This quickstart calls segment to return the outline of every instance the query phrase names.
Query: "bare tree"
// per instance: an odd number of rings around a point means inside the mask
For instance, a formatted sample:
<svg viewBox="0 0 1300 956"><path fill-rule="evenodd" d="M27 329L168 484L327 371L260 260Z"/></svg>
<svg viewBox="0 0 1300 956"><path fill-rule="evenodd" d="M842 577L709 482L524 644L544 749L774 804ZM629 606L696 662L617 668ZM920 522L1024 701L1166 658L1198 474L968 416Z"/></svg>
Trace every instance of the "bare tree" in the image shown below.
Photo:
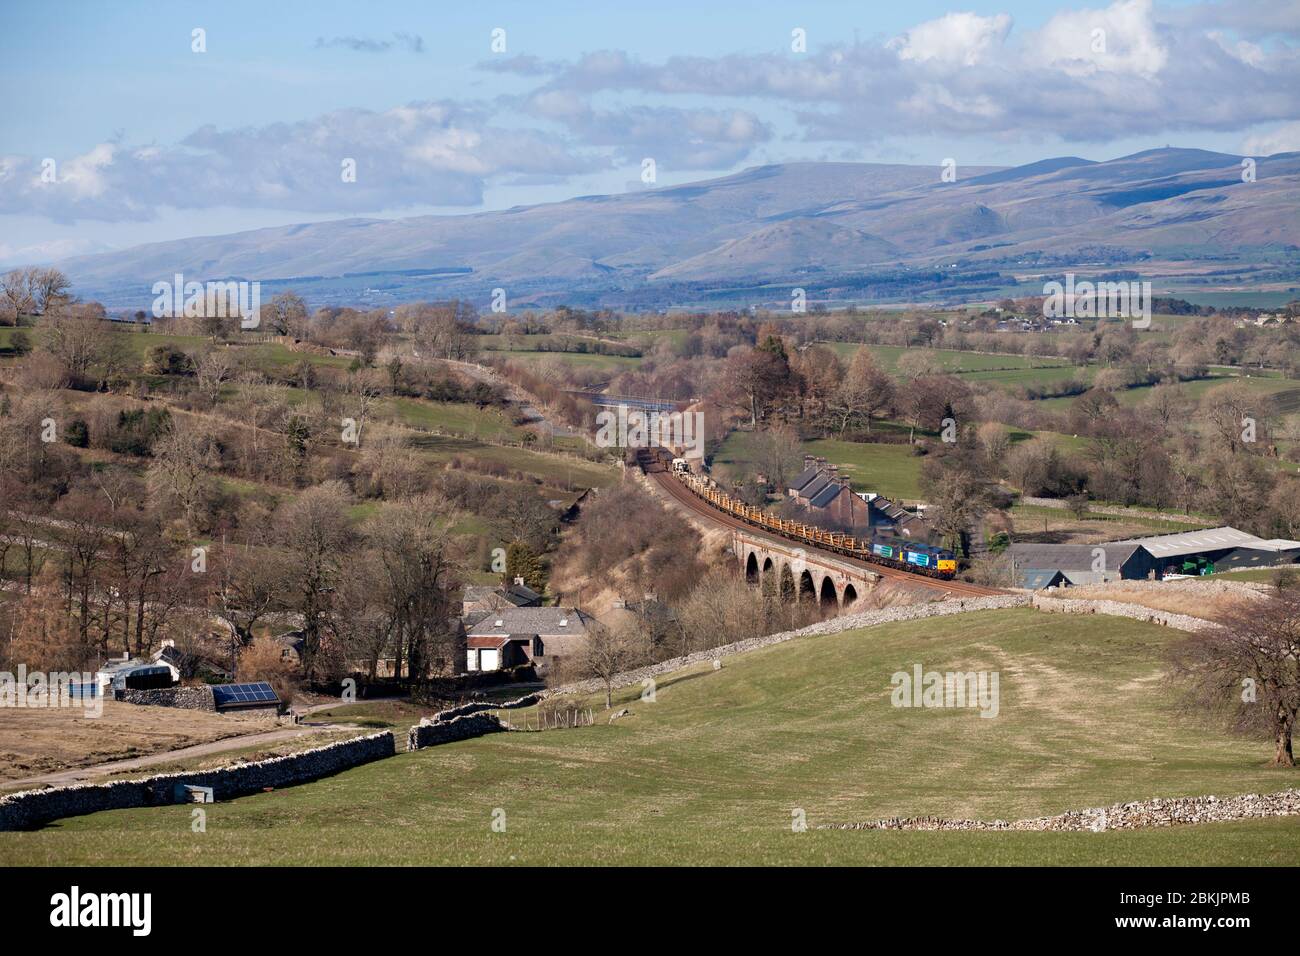
<svg viewBox="0 0 1300 956"><path fill-rule="evenodd" d="M339 578L347 562L354 535L347 513L350 497L345 487L337 482L328 482L310 488L282 507L276 515L277 538L288 553L289 559L286 575L285 598L287 605L302 616L304 636L303 663L308 676L315 676L320 670L323 638L333 630L335 609L335 593Z"/></svg>
<svg viewBox="0 0 1300 956"><path fill-rule="evenodd" d="M195 381L201 396L210 405L215 405L220 398L222 389L226 382L230 380L235 370L235 365L229 352L223 349L215 349L210 351L197 363Z"/></svg>
<svg viewBox="0 0 1300 956"><path fill-rule="evenodd" d="M88 307L76 306L46 317L43 321L44 331L43 347L77 377L84 378L92 367L109 359L113 352L114 332L99 310Z"/></svg>
<svg viewBox="0 0 1300 956"><path fill-rule="evenodd" d="M4 303L7 312L11 314L12 324L17 325L21 315L34 313L36 306L32 287L30 270L14 269L0 277L0 300Z"/></svg>
<svg viewBox="0 0 1300 956"><path fill-rule="evenodd" d="M637 660L637 646L635 640L623 631L602 625L597 622L589 628L586 642L579 655L578 666L581 676L601 680L605 689L605 706L608 710L612 705L612 686L617 675L631 668Z"/></svg>
<svg viewBox="0 0 1300 956"><path fill-rule="evenodd" d="M62 271L52 268L33 268L29 270L27 283L32 296L34 309L37 314L45 315L58 309L68 301L68 292L71 286L69 279Z"/></svg>
<svg viewBox="0 0 1300 956"><path fill-rule="evenodd" d="M870 351L864 346L855 352L842 381L832 400L832 408L840 418L840 433L844 433L851 421L860 417L869 433L872 416L892 405L894 397L894 386L892 378L876 362Z"/></svg>
<svg viewBox="0 0 1300 956"><path fill-rule="evenodd" d="M1238 731L1268 733L1276 743L1272 766L1295 766L1292 741L1300 701L1300 592L1283 589L1261 599L1236 602L1219 616L1216 628L1196 633L1175 645L1173 652L1173 675L1187 690L1190 705L1226 720Z"/></svg>
<svg viewBox="0 0 1300 956"><path fill-rule="evenodd" d="M209 481L209 474L218 465L214 438L196 425L173 422L169 430L153 446L153 457L148 474L150 491L168 496L177 503L190 530L196 528L199 507L204 499Z"/></svg>

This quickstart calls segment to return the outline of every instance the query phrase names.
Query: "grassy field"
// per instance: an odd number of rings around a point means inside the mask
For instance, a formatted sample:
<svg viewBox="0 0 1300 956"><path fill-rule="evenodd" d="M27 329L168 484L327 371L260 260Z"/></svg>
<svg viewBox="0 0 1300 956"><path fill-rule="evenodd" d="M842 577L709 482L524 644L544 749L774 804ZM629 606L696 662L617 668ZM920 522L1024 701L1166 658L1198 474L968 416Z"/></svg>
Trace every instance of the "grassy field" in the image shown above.
<svg viewBox="0 0 1300 956"><path fill-rule="evenodd" d="M1137 514L1115 515L1092 511L1077 520L1068 509L1017 504L1010 510L1018 541L1034 541L1039 536L1053 536L1047 540L1068 543L1119 540L1150 535L1183 532L1212 526L1212 522L1185 523L1169 521Z"/></svg>
<svg viewBox="0 0 1300 956"><path fill-rule="evenodd" d="M1178 713L1159 676L1168 629L1125 619L1042 615L1023 609L965 615L958 626L922 621L791 642L663 677L653 703L640 701L640 686L615 694L633 714L610 725L596 700L596 726L576 730L495 735L398 756L314 783L210 807L206 834L190 834L188 807L114 811L62 821L37 832L0 834L0 864L500 864L504 865L770 863L839 864L1300 864L1300 824L1290 819L1094 834L791 831L792 811L805 810L809 826L907 814L1012 819L1158 796L1271 792L1298 785L1300 773L1267 768L1268 744L1229 736ZM890 705L890 676L917 663L934 670L991 669L1000 672L1000 715L986 720L972 710L896 709Z"/></svg>
<svg viewBox="0 0 1300 956"><path fill-rule="evenodd" d="M100 718L87 717L81 708L34 709L19 707L0 708L0 782L148 755L265 730L264 724L200 711L140 706L107 700Z"/></svg>
<svg viewBox="0 0 1300 956"><path fill-rule="evenodd" d="M895 444L870 444L828 439L803 443L800 453L825 457L829 463L838 465L842 473L848 476L855 491L876 492L892 499L918 500L921 496L920 483L920 467L923 459L912 455L910 446ZM753 433L734 430L719 448L713 459L713 466L721 476L729 472L750 473L758 469L752 447Z"/></svg>
<svg viewBox="0 0 1300 956"><path fill-rule="evenodd" d="M513 426L498 408L480 408L470 403L435 402L418 399L397 397L389 399L384 403L381 414L408 427L458 434L478 438L519 440L523 430Z"/></svg>
<svg viewBox="0 0 1300 956"><path fill-rule="evenodd" d="M495 466L539 478L548 486L560 489L603 487L617 481L617 473L613 465L584 461L567 455L553 454L517 447L492 445L471 439L428 435L415 438L411 444L433 460L443 463L456 459L466 462L472 461Z"/></svg>

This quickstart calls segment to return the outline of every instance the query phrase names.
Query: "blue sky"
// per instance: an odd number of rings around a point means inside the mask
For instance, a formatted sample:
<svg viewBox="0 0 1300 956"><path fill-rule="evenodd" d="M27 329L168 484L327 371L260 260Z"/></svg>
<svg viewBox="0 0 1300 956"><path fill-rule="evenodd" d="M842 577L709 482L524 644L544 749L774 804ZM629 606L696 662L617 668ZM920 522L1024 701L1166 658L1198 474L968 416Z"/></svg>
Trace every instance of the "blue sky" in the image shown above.
<svg viewBox="0 0 1300 956"><path fill-rule="evenodd" d="M658 186L706 178L762 163L804 160L1009 165L1067 153L1101 160L1165 143L1253 154L1300 148L1300 0L1244 0L1229 4L1119 0L1113 3L998 2L648 3L118 3L5 0L0 15L0 262L337 217L461 213L639 187L643 159L654 158ZM357 161L357 182L343 183L339 170L348 157ZM193 29L205 30L206 53L191 51ZM806 30L806 51L791 50L794 28ZM505 52L490 49L495 28L505 29ZM46 158L55 160L56 180L41 180Z"/></svg>

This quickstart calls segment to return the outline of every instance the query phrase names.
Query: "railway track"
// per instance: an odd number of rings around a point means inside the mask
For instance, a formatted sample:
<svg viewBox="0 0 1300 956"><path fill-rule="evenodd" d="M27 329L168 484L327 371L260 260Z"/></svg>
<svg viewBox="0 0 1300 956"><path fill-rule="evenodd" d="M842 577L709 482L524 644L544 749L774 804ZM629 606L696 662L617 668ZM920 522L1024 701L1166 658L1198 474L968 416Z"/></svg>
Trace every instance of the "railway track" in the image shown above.
<svg viewBox="0 0 1300 956"><path fill-rule="evenodd" d="M811 553L816 553L838 562L864 569L885 578L961 597L980 597L1004 594L1001 590L955 580L943 581L911 573L887 566L874 564L831 551L818 548L805 542L799 542L799 546ZM756 537L786 543L784 539L767 531L756 529L742 520L713 507L695 495L666 470L645 470L646 475L676 501L696 514L720 526L743 531Z"/></svg>

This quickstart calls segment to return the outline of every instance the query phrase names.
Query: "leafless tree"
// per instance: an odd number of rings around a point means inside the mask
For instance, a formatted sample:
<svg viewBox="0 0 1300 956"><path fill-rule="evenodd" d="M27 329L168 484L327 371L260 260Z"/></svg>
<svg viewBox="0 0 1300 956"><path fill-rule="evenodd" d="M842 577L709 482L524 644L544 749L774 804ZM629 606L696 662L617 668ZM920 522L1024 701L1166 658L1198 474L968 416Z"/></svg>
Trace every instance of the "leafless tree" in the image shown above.
<svg viewBox="0 0 1300 956"><path fill-rule="evenodd" d="M1300 592L1281 589L1262 599L1236 602L1219 616L1216 628L1197 633L1173 646L1173 677L1186 688L1190 705L1225 720L1242 732L1267 733L1276 743L1272 766L1294 766L1292 739L1300 703Z"/></svg>
<svg viewBox="0 0 1300 956"><path fill-rule="evenodd" d="M607 627L597 622L589 627L586 641L579 655L578 666L580 675L585 678L592 678L602 681L605 691L605 705L608 710L612 705L612 693L613 683L617 675L633 667L638 659L636 641L622 630Z"/></svg>

